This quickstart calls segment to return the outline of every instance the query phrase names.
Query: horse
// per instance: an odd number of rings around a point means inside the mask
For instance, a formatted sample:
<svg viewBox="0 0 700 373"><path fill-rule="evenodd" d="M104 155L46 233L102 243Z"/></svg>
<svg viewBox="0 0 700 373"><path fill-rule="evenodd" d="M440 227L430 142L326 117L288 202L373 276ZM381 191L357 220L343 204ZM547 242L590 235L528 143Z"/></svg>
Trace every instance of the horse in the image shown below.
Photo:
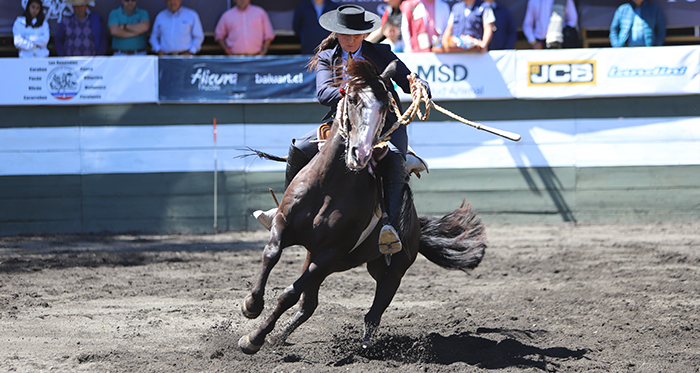
<svg viewBox="0 0 700 373"><path fill-rule="evenodd" d="M363 348L370 348L382 316L395 295L405 273L416 259L419 252L432 262L449 269L469 270L476 267L482 259L486 246L483 224L474 211L462 201L461 207L442 217L418 217L410 191L402 213L403 224L399 230L403 248L390 262L378 250L378 239L380 228L376 223L381 194L381 182L370 169L373 146L380 137L393 92L393 85L390 80L395 72L396 62L391 63L381 74L373 63L357 59L346 64L347 85L340 101L328 137L318 154L293 179L284 193L270 229L270 238L263 251L262 269L250 292L244 299L241 310L245 317L256 318L263 312L265 285L284 248L295 245L303 245L308 252L301 276L282 292L272 313L258 328L240 338L238 345L245 354L257 353L265 342L282 345L292 332L311 317L318 304L319 288L326 277L335 272L345 271L366 263L368 272L376 282L374 300L364 320ZM301 300L298 310L289 323L277 336L268 337L282 314Z"/></svg>

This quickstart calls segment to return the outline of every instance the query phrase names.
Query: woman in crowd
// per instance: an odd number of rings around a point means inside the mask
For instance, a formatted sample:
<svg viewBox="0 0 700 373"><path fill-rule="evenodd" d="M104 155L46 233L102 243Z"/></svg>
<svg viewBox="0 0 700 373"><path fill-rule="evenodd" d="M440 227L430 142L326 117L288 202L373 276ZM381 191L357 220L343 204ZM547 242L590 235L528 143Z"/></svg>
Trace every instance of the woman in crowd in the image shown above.
<svg viewBox="0 0 700 373"><path fill-rule="evenodd" d="M47 47L50 37L49 27L46 21L41 0L29 0L24 11L23 15L18 17L13 26L14 45L19 51L19 58L41 58L49 56L49 51Z"/></svg>

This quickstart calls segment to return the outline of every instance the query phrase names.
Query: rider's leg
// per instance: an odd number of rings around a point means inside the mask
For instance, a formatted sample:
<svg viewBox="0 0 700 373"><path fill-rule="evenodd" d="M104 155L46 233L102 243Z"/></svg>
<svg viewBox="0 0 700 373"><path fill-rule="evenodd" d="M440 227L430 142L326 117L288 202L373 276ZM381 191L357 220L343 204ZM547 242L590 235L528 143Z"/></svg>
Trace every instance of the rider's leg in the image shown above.
<svg viewBox="0 0 700 373"><path fill-rule="evenodd" d="M296 146L296 142L297 141L293 140L290 146L287 160L285 176L285 184L284 189L286 190L289 185L298 172L307 164L308 164L311 158L303 150Z"/></svg>
<svg viewBox="0 0 700 373"><path fill-rule="evenodd" d="M399 233L403 231L404 220L401 218L405 209L405 203L410 197L410 190L408 185L409 175L406 169L405 160L401 154L397 152L389 151L385 157L379 163L378 171L382 178L384 195L383 199L385 211L385 215L382 221L384 225L381 229L379 240L379 248L381 253L386 254L393 254L401 250L402 246Z"/></svg>
<svg viewBox="0 0 700 373"><path fill-rule="evenodd" d="M289 149L285 174L285 190L299 171L303 168L318 151L317 144L310 142L316 138L316 131L313 131L298 139L293 139ZM277 212L276 207L266 211L260 210L253 212L253 216L269 231L273 219Z"/></svg>

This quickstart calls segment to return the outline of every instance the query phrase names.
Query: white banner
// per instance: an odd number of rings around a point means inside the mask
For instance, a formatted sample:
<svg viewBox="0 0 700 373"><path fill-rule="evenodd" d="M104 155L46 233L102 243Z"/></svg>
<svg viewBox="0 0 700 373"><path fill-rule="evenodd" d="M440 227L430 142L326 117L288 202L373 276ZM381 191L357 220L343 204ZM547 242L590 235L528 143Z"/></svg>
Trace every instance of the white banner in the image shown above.
<svg viewBox="0 0 700 373"><path fill-rule="evenodd" d="M516 84L514 96L520 98L570 98L616 96L675 95L700 93L700 49L693 47L676 47L581 49L555 50L528 50L516 52Z"/></svg>
<svg viewBox="0 0 700 373"><path fill-rule="evenodd" d="M0 92L0 104L5 105L58 105L63 104L72 105L157 102L157 58L153 56L137 56L121 57L113 56L111 57L77 57L34 59L4 58L2 62L5 89Z"/></svg>
<svg viewBox="0 0 700 373"><path fill-rule="evenodd" d="M501 74L500 69L507 71L515 71L515 59L500 51L487 54L471 53L457 53L439 54L427 53L399 54L398 56L407 66L410 70L429 83L433 99L438 100L486 99L496 99L511 98L512 94L504 77L509 75ZM402 100L410 100L410 95L404 94L400 88L398 91Z"/></svg>

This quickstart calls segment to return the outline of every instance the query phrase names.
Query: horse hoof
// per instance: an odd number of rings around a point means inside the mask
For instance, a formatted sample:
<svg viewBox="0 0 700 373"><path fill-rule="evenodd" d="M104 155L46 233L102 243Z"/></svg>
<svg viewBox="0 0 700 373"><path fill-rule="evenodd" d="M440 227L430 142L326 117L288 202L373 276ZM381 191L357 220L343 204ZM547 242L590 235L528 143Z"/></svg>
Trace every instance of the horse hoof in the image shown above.
<svg viewBox="0 0 700 373"><path fill-rule="evenodd" d="M250 340L249 335L244 335L246 336L241 337L238 342L238 345L242 352L246 354L254 354L258 352L262 346L262 344L260 345L254 345Z"/></svg>
<svg viewBox="0 0 700 373"><path fill-rule="evenodd" d="M246 318L253 319L257 318L261 313L263 307L261 307L261 310L256 312L254 311L250 311L247 305L249 300L253 299L252 298L249 294L244 300L241 307L241 311L242 313Z"/></svg>

